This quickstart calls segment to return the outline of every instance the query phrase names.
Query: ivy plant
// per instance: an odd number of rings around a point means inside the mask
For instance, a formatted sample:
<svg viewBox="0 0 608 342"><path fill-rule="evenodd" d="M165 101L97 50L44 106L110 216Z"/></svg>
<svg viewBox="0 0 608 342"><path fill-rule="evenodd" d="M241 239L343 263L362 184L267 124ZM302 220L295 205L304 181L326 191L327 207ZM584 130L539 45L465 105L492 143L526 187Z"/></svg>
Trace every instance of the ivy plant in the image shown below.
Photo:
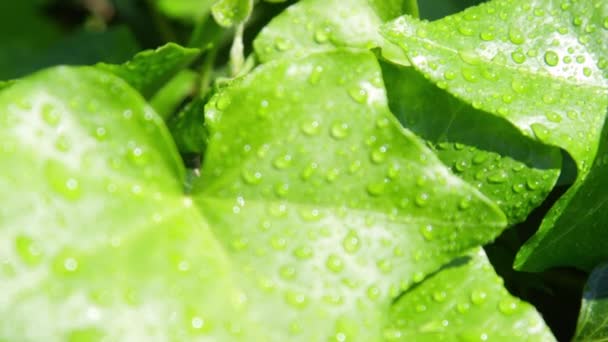
<svg viewBox="0 0 608 342"><path fill-rule="evenodd" d="M307 0L293 1L213 0L60 2L31 0L4 5L2 13L23 13L23 23L4 19L1 32L20 31L19 37L0 42L0 219L0 341L563 341L602 341L608 334L605 317L606 253L608 138L604 124L608 108L608 3L600 0L501 0L458 2L442 0L434 12L412 0ZM578 319L554 320L554 308L577 315ZM101 42L113 42L111 50L98 49ZM545 297L564 299L548 306Z"/></svg>

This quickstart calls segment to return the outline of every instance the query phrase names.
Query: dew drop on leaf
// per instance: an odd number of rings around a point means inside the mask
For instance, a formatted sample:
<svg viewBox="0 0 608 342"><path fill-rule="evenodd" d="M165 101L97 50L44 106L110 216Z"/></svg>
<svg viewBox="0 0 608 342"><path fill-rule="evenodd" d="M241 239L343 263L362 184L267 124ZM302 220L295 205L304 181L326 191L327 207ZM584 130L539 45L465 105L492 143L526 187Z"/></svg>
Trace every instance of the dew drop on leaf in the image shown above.
<svg viewBox="0 0 608 342"><path fill-rule="evenodd" d="M557 66L557 65L559 62L559 56L553 51L547 51L544 56L544 60L547 65L552 67Z"/></svg>

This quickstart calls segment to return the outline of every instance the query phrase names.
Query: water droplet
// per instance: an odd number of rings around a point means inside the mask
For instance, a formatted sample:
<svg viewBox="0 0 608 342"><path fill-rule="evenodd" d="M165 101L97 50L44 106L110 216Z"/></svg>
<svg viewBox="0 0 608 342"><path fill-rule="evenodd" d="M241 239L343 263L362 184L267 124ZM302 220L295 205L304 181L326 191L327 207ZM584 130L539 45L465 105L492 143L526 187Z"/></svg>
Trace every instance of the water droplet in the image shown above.
<svg viewBox="0 0 608 342"><path fill-rule="evenodd" d="M294 250L294 256L295 256L299 259L310 259L313 255L313 251L311 247L307 246L302 246L304 247L298 247L298 248Z"/></svg>
<svg viewBox="0 0 608 342"><path fill-rule="evenodd" d="M286 266L282 266L279 270L279 273L280 277L287 280L291 280L295 278L296 274L296 272L295 268L291 266L285 265Z"/></svg>
<svg viewBox="0 0 608 342"><path fill-rule="evenodd" d="M533 132L538 139L542 141L546 141L550 136L550 132L548 128L542 124L538 123L535 123L530 126Z"/></svg>
<svg viewBox="0 0 608 342"><path fill-rule="evenodd" d="M321 44L326 43L329 39L329 33L327 29L328 28L319 28L315 31L314 35L314 39L317 43Z"/></svg>
<svg viewBox="0 0 608 342"><path fill-rule="evenodd" d="M49 160L44 167L44 172L50 186L56 193L69 200L76 200L81 197L82 194L79 181L75 178L68 175L69 174L68 170L64 168L64 166L53 160Z"/></svg>
<svg viewBox="0 0 608 342"><path fill-rule="evenodd" d="M107 130L103 127L97 127L95 131L95 136L96 140L101 141L105 140L107 137Z"/></svg>
<svg viewBox="0 0 608 342"><path fill-rule="evenodd" d="M353 88L349 89L348 93L352 99L358 103L366 103L368 98L368 94L366 90L357 86Z"/></svg>
<svg viewBox="0 0 608 342"><path fill-rule="evenodd" d="M262 179L262 174L260 171L248 169L249 168L244 168L242 171L241 175L246 184L252 185L256 185L261 183Z"/></svg>
<svg viewBox="0 0 608 342"><path fill-rule="evenodd" d="M392 262L390 260L386 259L382 259L377 262L377 266L381 272L386 274L387 273L391 272L393 268Z"/></svg>
<svg viewBox="0 0 608 342"><path fill-rule="evenodd" d="M368 288L366 292L367 292L367 297L371 300L375 300L379 298L381 293L380 294L380 290L377 286L373 286L373 285L369 287Z"/></svg>
<svg viewBox="0 0 608 342"><path fill-rule="evenodd" d="M426 224L428 225L425 225L420 228L420 231L422 235L426 241L431 241L434 239L435 235L433 226L430 224Z"/></svg>
<svg viewBox="0 0 608 342"><path fill-rule="evenodd" d="M20 235L15 240L15 246L17 253L23 262L31 266L38 264L41 260L42 254L36 243L30 238L26 236Z"/></svg>
<svg viewBox="0 0 608 342"><path fill-rule="evenodd" d="M351 230L342 241L342 245L345 251L350 254L355 253L359 250L360 246L360 239L355 230Z"/></svg>
<svg viewBox="0 0 608 342"><path fill-rule="evenodd" d="M608 16L604 18L603 24L603 28L608 30Z"/></svg>
<svg viewBox="0 0 608 342"><path fill-rule="evenodd" d="M544 60L547 65L553 67L558 65L559 61L559 57L556 52L551 51L547 51L544 56Z"/></svg>
<svg viewBox="0 0 608 342"><path fill-rule="evenodd" d="M485 31L480 33L480 38L485 41L490 41L494 40L495 37L493 32L487 31Z"/></svg>
<svg viewBox="0 0 608 342"><path fill-rule="evenodd" d="M329 270L335 273L339 273L343 270L344 266L342 259L336 255L332 254L327 258L326 263L326 265Z"/></svg>
<svg viewBox="0 0 608 342"><path fill-rule="evenodd" d="M447 80L452 80L456 78L456 73L454 73L454 72L449 70L444 72L444 78Z"/></svg>
<svg viewBox="0 0 608 342"><path fill-rule="evenodd" d="M491 183L497 184L504 183L508 180L508 175L505 171L501 170L500 170L490 174L487 179Z"/></svg>
<svg viewBox="0 0 608 342"><path fill-rule="evenodd" d="M487 297L487 293L483 291L479 290L473 290L470 297L472 303L476 305L480 305L480 304L484 303Z"/></svg>
<svg viewBox="0 0 608 342"><path fill-rule="evenodd" d="M366 188L367 192L371 195L374 196L378 196L382 195L385 191L388 181L386 178L385 180L373 183L368 184Z"/></svg>
<svg viewBox="0 0 608 342"><path fill-rule="evenodd" d="M45 122L51 126L56 126L59 122L61 117L60 116L57 110L53 106L49 104L46 104L42 106L41 113L42 117Z"/></svg>
<svg viewBox="0 0 608 342"><path fill-rule="evenodd" d="M302 309L305 308L308 303L308 299L307 298L303 293L292 291L287 291L285 295L285 299L288 304L293 307L298 309Z"/></svg>
<svg viewBox="0 0 608 342"><path fill-rule="evenodd" d="M231 101L230 97L223 93L219 95L216 101L216 108L221 111L222 111L228 108L228 107L231 103Z"/></svg>
<svg viewBox="0 0 608 342"><path fill-rule="evenodd" d="M388 150L388 146L384 145L379 147L372 150L370 156L370 158L374 164L379 164L383 163L386 159L387 154Z"/></svg>
<svg viewBox="0 0 608 342"><path fill-rule="evenodd" d="M303 180L309 180L316 171L318 167L318 164L313 162L312 162L306 166L302 171L300 175Z"/></svg>
<svg viewBox="0 0 608 342"><path fill-rule="evenodd" d="M432 296L434 301L439 302L443 302L445 301L447 297L447 293L444 291L435 291Z"/></svg>
<svg viewBox="0 0 608 342"><path fill-rule="evenodd" d="M274 42L275 48L279 51L285 51L289 50L292 46L292 45L291 41L281 37L277 37Z"/></svg>
<svg viewBox="0 0 608 342"><path fill-rule="evenodd" d="M429 196L428 194L423 192L424 193L419 193L415 198L415 204L419 207L424 207L428 204Z"/></svg>
<svg viewBox="0 0 608 342"><path fill-rule="evenodd" d="M562 119L561 115L555 112L549 112L545 113L545 115L548 120L552 122L558 123L562 121Z"/></svg>
<svg viewBox="0 0 608 342"><path fill-rule="evenodd" d="M485 163L489 157L490 156L486 153L480 152L475 154L472 160L473 164L479 165Z"/></svg>
<svg viewBox="0 0 608 342"><path fill-rule="evenodd" d="M504 298L506 299L501 300L498 305L500 312L501 312L506 315L510 315L514 313L515 313L518 308L518 304L514 299L508 298Z"/></svg>
<svg viewBox="0 0 608 342"><path fill-rule="evenodd" d="M274 187L275 194L280 197L284 197L288 194L289 190L289 183L283 182L278 182Z"/></svg>
<svg viewBox="0 0 608 342"><path fill-rule="evenodd" d="M301 131L305 134L309 136L313 136L319 134L320 130L320 125L318 121L316 120L311 120L313 121L308 121L301 124L300 127Z"/></svg>
<svg viewBox="0 0 608 342"><path fill-rule="evenodd" d="M332 125L330 129L330 133L332 137L339 140L342 139L347 138L350 133L350 128L348 124L344 122L340 121L335 121Z"/></svg>
<svg viewBox="0 0 608 342"><path fill-rule="evenodd" d="M522 51L518 50L511 53L511 55L512 59L515 63L520 64L524 63L526 60L526 56Z"/></svg>
<svg viewBox="0 0 608 342"><path fill-rule="evenodd" d="M321 78L322 74L324 70L322 66L315 66L312 71L309 78L309 82L313 85L314 85L318 84Z"/></svg>
<svg viewBox="0 0 608 342"><path fill-rule="evenodd" d="M458 303L456 307L457 311L462 314L466 313L470 308L470 304L468 303Z"/></svg>
<svg viewBox="0 0 608 342"><path fill-rule="evenodd" d="M289 154L284 154L280 156L279 156L273 161L273 165L276 169L281 170L283 170L291 166L292 162L292 156Z"/></svg>
<svg viewBox="0 0 608 342"><path fill-rule="evenodd" d="M509 36L509 40L514 44L519 45L524 43L525 41L525 37L521 30L517 28L513 27L511 27L508 34Z"/></svg>

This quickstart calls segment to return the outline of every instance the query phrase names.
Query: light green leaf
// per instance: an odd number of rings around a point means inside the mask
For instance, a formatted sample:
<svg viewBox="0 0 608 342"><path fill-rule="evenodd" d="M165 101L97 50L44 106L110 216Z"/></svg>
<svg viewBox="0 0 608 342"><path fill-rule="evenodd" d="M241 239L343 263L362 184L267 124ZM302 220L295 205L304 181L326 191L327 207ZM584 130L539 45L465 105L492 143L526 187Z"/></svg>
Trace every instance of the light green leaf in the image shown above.
<svg viewBox="0 0 608 342"><path fill-rule="evenodd" d="M304 340L325 340L329 336L374 340L378 335L391 299L417 279L434 270L464 250L492 239L506 224L503 214L477 191L451 174L413 134L401 128L388 110L379 67L372 53L355 54L340 51L329 54L315 55L296 61L282 59L265 65L221 91L209 103L206 113L209 141L200 178L194 183L193 196L206 215L220 241L231 247L230 255L243 270L242 279L252 306L268 305L280 313L268 321L261 315L257 323L266 330L290 325Z"/></svg>
<svg viewBox="0 0 608 342"><path fill-rule="evenodd" d="M291 58L313 53L334 50L339 47L349 47L361 49L368 49L383 46L391 52L400 55L397 47L384 41L379 32L380 25L404 13L411 13L416 11L415 5L409 0L405 6L403 0L303 0L291 6L265 26L257 37L254 42L255 51L262 62L281 57ZM404 9L412 12L403 12Z"/></svg>
<svg viewBox="0 0 608 342"><path fill-rule="evenodd" d="M412 68L405 68L385 63L382 64L384 79L387 89L390 107L403 125L427 141L445 165L451 168L453 172L477 188L501 207L512 224L523 221L533 209L540 205L554 186L560 173L561 161L560 151L556 148L547 146L525 137L507 121L477 110L453 97L433 84Z"/></svg>
<svg viewBox="0 0 608 342"><path fill-rule="evenodd" d="M427 279L402 295L392 307L390 324L385 333L385 340L390 341L555 341L555 338L534 307L510 295L502 284L502 279L497 276L482 249L476 251L455 260Z"/></svg>
<svg viewBox="0 0 608 342"><path fill-rule="evenodd" d="M162 86L197 57L199 53L199 49L185 48L173 43L169 43L155 50L148 50L141 52L134 56L132 60L120 65L116 65L101 63L96 66L99 69L110 72L122 78L141 93L144 97L149 98L153 96Z"/></svg>
<svg viewBox="0 0 608 342"><path fill-rule="evenodd" d="M599 342L608 340L608 265L604 264L594 269L589 278L584 291L582 301L580 314L578 320L576 332L573 341L578 342Z"/></svg>
<svg viewBox="0 0 608 342"><path fill-rule="evenodd" d="M211 9L213 17L219 25L226 27L230 27L245 21L249 16L253 8L253 0L217 0L213 5Z"/></svg>
<svg viewBox="0 0 608 342"><path fill-rule="evenodd" d="M154 95L150 101L151 105L158 114L165 120L171 117L175 112L183 101L194 92L197 84L198 77L198 73L189 69L185 69L178 73L162 88Z"/></svg>
<svg viewBox="0 0 608 342"><path fill-rule="evenodd" d="M23 79L0 93L0 163L2 170L0 200L0 292L0 341L65 341L98 339L144 341L195 340L198 332L212 331L222 338L222 322L230 322L237 315L235 303L229 299L239 293L230 275L231 265L199 212L183 194L182 185L184 170L162 121L145 103L138 94L117 77L91 68L61 68L45 71Z"/></svg>
<svg viewBox="0 0 608 342"><path fill-rule="evenodd" d="M213 4L217 0L156 0L155 3L159 11L170 17L190 22L197 22L203 20L209 13Z"/></svg>
<svg viewBox="0 0 608 342"><path fill-rule="evenodd" d="M573 156L582 174L590 168L598 146L599 136L608 100L608 30L604 27L608 13L608 3L602 0L594 0L571 2L548 0L494 0L466 10L461 13L431 23L421 21L405 16L387 25L382 32L390 41L401 46L408 56L409 62L440 86L477 108L493 113L510 121L525 134L542 142L564 148Z"/></svg>
<svg viewBox="0 0 608 342"><path fill-rule="evenodd" d="M450 173L414 135L400 127L388 110L379 67L373 55L336 52L300 60L269 63L223 89L208 105L206 116L210 137L200 178L195 180L191 198L183 194L184 171L161 119L121 79L95 68L57 68L27 77L0 93L0 164L2 168L0 222L0 293L0 339L15 341L52 341L96 337L112 340L160 341L173 340L318 340L352 338L364 341L378 340L392 299L403 289L466 250L491 240L505 227L506 219L496 206L476 190Z"/></svg>

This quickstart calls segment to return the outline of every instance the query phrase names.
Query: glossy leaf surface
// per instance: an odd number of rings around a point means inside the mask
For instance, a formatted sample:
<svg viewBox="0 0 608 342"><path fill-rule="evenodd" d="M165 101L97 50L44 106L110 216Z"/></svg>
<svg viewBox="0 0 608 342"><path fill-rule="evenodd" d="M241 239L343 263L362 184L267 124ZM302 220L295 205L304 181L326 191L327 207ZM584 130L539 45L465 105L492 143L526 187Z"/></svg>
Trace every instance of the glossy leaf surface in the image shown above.
<svg viewBox="0 0 608 342"><path fill-rule="evenodd" d="M582 173L589 170L596 152L608 98L608 31L605 27L608 5L605 1L495 0L468 9L461 13L430 23L406 17L402 17L386 26L383 32L388 39L402 47L411 63L441 87L474 106L509 120L525 134L542 142L564 148L571 154Z"/></svg>
<svg viewBox="0 0 608 342"><path fill-rule="evenodd" d="M193 196L202 208L210 208L206 213L219 239L231 248L231 256L244 270L242 284L247 284L252 305L263 303L282 313L273 317L273 323L282 326L296 325L298 334L306 339L321 340L331 335L373 339L393 297L419 277L434 270L463 250L493 237L505 224L504 216L478 192L451 174L415 136L399 126L388 110L379 67L372 54L335 53L313 56L297 61L282 60L267 64L219 93L207 106L206 121L209 131L209 142L200 179L194 185ZM257 324L271 328L261 316ZM460 203L467 203L466 209L459 208ZM306 329L314 323L315 330Z"/></svg>
<svg viewBox="0 0 608 342"><path fill-rule="evenodd" d="M386 45L386 49L393 51L399 49L384 41L379 32L380 25L404 13L411 13L416 11L416 6L409 1L405 5L403 0L303 0L291 6L264 27L254 42L256 53L262 62L281 57L297 57L316 52L331 51L341 47L368 49Z"/></svg>
<svg viewBox="0 0 608 342"><path fill-rule="evenodd" d="M594 269L589 278L583 294L581 309L578 321L576 333L573 341L600 342L608 339L608 266L604 264Z"/></svg>
<svg viewBox="0 0 608 342"><path fill-rule="evenodd" d="M450 173L414 135L400 128L388 110L379 68L372 54L335 53L292 62L271 63L227 87L210 102L206 115L211 136L200 178L194 182L193 200L182 194L183 170L163 122L123 80L94 68L57 68L23 79L0 93L3 174L0 180L3 189L0 227L2 292L0 338L11 340L57 340L107 338L114 340L263 340L351 338L368 341L379 339L393 296L463 251L493 239L507 223L502 213L485 197ZM323 66L326 73L317 79L314 66ZM316 103L305 100L311 96L320 100Z"/></svg>
<svg viewBox="0 0 608 342"><path fill-rule="evenodd" d="M199 49L185 48L173 43L170 43L155 50L148 50L141 52L134 56L132 60L120 65L100 63L96 67L102 70L113 73L128 82L131 86L139 91L144 97L149 98L153 95L168 81L197 57Z"/></svg>
<svg viewBox="0 0 608 342"><path fill-rule="evenodd" d="M408 291L393 305L391 313L391 323L385 333L386 341L551 341L556 340L544 324L542 318L532 306L510 295L502 284L502 279L495 274L482 248L474 252L453 261L431 276L422 283Z"/></svg>
<svg viewBox="0 0 608 342"><path fill-rule="evenodd" d="M246 20L249 16L253 8L253 0L217 0L212 7L212 15L218 24L225 27L230 27Z"/></svg>
<svg viewBox="0 0 608 342"><path fill-rule="evenodd" d="M390 107L403 125L427 141L445 165L451 168L454 173L477 188L501 207L512 224L523 221L533 209L540 205L555 184L559 175L561 164L561 157L558 149L546 146L524 136L507 121L473 108L440 89L411 68L405 68L385 63L382 69L387 88Z"/></svg>

